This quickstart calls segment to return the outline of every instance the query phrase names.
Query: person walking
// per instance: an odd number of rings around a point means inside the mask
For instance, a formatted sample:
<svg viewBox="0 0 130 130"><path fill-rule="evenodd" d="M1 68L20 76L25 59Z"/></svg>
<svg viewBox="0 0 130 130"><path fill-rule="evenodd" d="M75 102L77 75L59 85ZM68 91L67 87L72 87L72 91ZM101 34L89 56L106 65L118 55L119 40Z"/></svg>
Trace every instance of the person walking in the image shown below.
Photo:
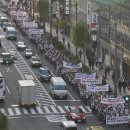
<svg viewBox="0 0 130 130"><path fill-rule="evenodd" d="M111 71L109 64L107 67L107 73L109 77L110 75L110 69Z"/></svg>
<svg viewBox="0 0 130 130"><path fill-rule="evenodd" d="M82 52L80 48L79 55L79 56L81 60Z"/></svg>
<svg viewBox="0 0 130 130"><path fill-rule="evenodd" d="M122 84L124 93L125 93L127 85L127 82L124 78Z"/></svg>
<svg viewBox="0 0 130 130"><path fill-rule="evenodd" d="M121 80L119 80L118 83L118 89L120 94L121 94L121 90L123 85Z"/></svg>
<svg viewBox="0 0 130 130"><path fill-rule="evenodd" d="M70 50L70 43L68 41L67 47L68 45L68 50Z"/></svg>
<svg viewBox="0 0 130 130"><path fill-rule="evenodd" d="M64 45L65 43L65 37L63 35L62 39Z"/></svg>

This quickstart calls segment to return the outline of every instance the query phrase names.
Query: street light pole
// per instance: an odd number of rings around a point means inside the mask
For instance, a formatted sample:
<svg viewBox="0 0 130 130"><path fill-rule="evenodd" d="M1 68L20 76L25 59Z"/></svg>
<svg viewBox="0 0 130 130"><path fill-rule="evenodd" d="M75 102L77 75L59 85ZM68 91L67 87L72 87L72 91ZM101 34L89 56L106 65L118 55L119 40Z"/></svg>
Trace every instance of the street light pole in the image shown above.
<svg viewBox="0 0 130 130"><path fill-rule="evenodd" d="M52 0L50 0L50 22L49 20L50 24L50 43L52 40Z"/></svg>

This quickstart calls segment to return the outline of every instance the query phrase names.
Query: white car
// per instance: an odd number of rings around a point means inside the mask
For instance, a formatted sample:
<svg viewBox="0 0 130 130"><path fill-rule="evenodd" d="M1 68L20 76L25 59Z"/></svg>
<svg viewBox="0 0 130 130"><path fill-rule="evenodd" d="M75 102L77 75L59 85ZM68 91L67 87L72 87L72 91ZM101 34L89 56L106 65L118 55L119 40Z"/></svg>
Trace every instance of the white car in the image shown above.
<svg viewBox="0 0 130 130"><path fill-rule="evenodd" d="M24 55L26 58L30 58L33 54L33 50L30 48L26 48L25 51Z"/></svg>
<svg viewBox="0 0 130 130"><path fill-rule="evenodd" d="M17 49L19 50L23 50L27 47L25 43L22 41L18 41L16 44Z"/></svg>
<svg viewBox="0 0 130 130"><path fill-rule="evenodd" d="M34 57L33 55L30 59L30 65L33 67L42 67L42 63L40 59L36 54Z"/></svg>

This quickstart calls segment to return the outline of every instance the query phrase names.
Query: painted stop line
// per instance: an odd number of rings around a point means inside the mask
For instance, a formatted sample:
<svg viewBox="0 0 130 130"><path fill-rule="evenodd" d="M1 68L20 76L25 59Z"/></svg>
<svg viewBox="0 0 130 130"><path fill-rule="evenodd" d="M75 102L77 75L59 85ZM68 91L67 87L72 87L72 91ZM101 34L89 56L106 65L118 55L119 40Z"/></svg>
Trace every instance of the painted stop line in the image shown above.
<svg viewBox="0 0 130 130"><path fill-rule="evenodd" d="M57 122L66 121L66 119L64 115L50 115L46 116L46 117L49 122Z"/></svg>

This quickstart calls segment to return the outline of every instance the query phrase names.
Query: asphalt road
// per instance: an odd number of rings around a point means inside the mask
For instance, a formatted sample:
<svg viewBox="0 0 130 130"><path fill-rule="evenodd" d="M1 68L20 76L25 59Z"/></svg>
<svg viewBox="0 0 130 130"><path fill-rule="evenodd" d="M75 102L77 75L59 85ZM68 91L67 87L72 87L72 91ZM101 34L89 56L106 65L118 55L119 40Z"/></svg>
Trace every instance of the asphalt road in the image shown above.
<svg viewBox="0 0 130 130"><path fill-rule="evenodd" d="M68 100L53 100L49 94L49 83L40 82L37 78L38 74L38 68L32 68L30 65L30 61L24 57L24 52L18 50L17 54L19 58L18 61L10 66L6 66L0 65L0 70L4 76L5 77L6 85L6 98L4 103L0 103L0 111L4 113L8 117L9 121L9 130L37 130L35 129L41 130L45 130L43 129L50 130L60 130L61 128L59 127L60 123L60 121L65 120L66 120L65 113L66 107L69 106L80 105L86 112L88 116L87 118L87 122L84 124L78 124L78 130L85 130L87 126L96 125L101 125L101 124L97 119L96 117L92 115L91 111L88 106L85 106L80 100L77 94L68 83L68 86L69 90L68 90L70 95L69 96ZM29 72L29 73L33 74L34 78L36 78L38 85L36 89L37 91L37 96L38 104L36 108L30 108L28 109L24 108L20 108L17 96L17 91L16 87L18 86L17 82L19 79L23 79L25 72ZM21 35L21 34L18 29L18 37L17 41L13 41L9 41L4 38L4 33L2 29L0 27L0 37L2 37L2 42L3 48L2 46L1 52L5 50L3 49L11 48L16 49L15 46L16 42L19 41L25 41L25 42L30 44L35 53L38 53L38 51L34 45L30 43L26 37ZM39 55L44 66L48 66L53 73L55 74L55 70L53 65L47 61L47 60L44 56L39 54ZM121 130L123 129L128 130L127 126L123 126L125 127L105 127L105 130ZM51 106L48 105L51 104ZM18 63L20 62L21 64Z"/></svg>

